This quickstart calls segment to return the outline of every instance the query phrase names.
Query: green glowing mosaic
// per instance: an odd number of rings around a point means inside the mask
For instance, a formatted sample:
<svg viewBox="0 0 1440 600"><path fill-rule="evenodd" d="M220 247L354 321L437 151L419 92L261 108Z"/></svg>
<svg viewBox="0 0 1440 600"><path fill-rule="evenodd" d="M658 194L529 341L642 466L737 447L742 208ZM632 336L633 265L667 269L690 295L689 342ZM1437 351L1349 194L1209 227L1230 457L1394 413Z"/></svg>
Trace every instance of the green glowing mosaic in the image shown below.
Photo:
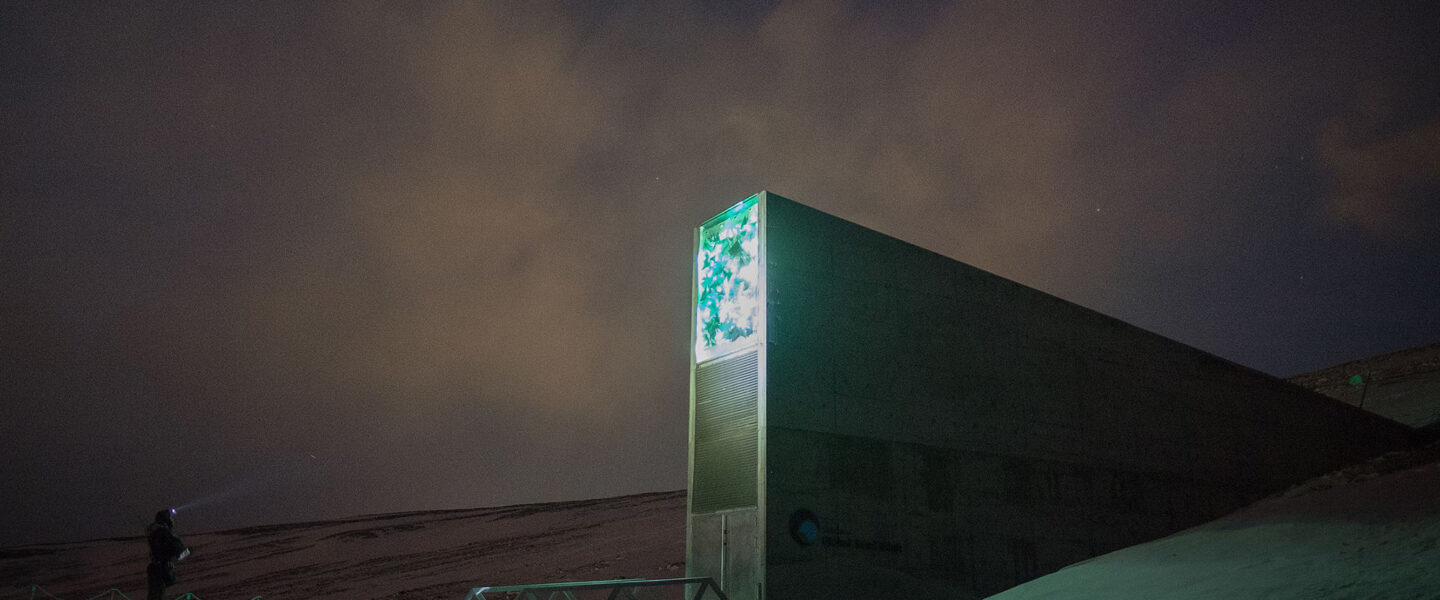
<svg viewBox="0 0 1440 600"><path fill-rule="evenodd" d="M697 261L696 362L723 355L751 344L758 325L760 302L759 278L758 195L745 199L701 228Z"/></svg>

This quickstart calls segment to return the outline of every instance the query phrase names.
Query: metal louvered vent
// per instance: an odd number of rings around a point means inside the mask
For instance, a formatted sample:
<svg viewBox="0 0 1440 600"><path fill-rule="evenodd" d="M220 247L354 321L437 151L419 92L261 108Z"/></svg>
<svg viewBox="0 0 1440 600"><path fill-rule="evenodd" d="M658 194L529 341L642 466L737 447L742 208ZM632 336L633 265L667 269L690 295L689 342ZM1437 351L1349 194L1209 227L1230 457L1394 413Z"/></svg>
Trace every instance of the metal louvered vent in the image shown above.
<svg viewBox="0 0 1440 600"><path fill-rule="evenodd" d="M757 505L758 441L758 351L752 350L738 355L706 363L697 367L695 389L696 407L694 443L694 469L692 487L692 511L696 514Z"/></svg>

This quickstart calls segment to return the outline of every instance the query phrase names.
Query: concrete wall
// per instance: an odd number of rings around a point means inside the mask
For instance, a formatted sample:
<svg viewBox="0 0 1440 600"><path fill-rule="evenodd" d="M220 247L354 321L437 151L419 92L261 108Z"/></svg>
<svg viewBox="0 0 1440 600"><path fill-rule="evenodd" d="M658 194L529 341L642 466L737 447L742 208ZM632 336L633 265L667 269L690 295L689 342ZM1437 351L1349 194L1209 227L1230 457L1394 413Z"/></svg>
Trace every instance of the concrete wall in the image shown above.
<svg viewBox="0 0 1440 600"><path fill-rule="evenodd" d="M780 600L838 597L959 597L988 595L1074 562L1201 523L1300 480L1414 442L1413 430L1089 310L771 194L766 198L768 317L766 406L764 418L766 598ZM793 538L785 524L801 508L819 517L822 537L808 546Z"/></svg>

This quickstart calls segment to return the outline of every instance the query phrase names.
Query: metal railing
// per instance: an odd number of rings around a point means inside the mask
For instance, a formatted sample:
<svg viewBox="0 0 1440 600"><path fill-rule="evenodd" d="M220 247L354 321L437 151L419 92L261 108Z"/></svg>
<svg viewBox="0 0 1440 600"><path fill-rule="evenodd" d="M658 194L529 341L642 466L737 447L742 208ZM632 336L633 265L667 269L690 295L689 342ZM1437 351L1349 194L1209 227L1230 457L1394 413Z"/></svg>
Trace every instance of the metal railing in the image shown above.
<svg viewBox="0 0 1440 600"><path fill-rule="evenodd" d="M710 577L692 577L654 580L634 579L599 581L477 587L468 592L465 600L577 600L576 592L609 590L608 600L636 600L636 588L695 585L695 591L689 600L703 600L707 591L713 591L714 596L720 600L729 599Z"/></svg>
<svg viewBox="0 0 1440 600"><path fill-rule="evenodd" d="M132 600L129 596L117 588L111 588L90 598L86 600ZM37 584L31 584L28 588L29 595L29 600L35 600L39 598L48 598L52 600L61 600ZM187 591L171 600L202 600L199 596ZM248 600L261 600L263 595L255 595Z"/></svg>
<svg viewBox="0 0 1440 600"><path fill-rule="evenodd" d="M111 588L87 600L97 600L104 598L107 600L116 600L117 597L124 600L131 600L128 596L116 588ZM39 588L37 584L34 588Z"/></svg>

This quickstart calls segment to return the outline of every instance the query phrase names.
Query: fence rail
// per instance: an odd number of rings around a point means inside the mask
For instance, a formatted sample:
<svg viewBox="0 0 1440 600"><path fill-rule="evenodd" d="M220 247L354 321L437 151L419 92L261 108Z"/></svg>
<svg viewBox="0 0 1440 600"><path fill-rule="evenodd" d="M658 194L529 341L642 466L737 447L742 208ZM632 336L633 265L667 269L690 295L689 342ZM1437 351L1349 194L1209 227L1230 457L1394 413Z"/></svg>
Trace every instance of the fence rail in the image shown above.
<svg viewBox="0 0 1440 600"><path fill-rule="evenodd" d="M25 588L21 588L21 593L29 591L29 600L37 600L37 598L48 598L52 600L63 600L52 594L37 584L33 584ZM118 588L111 588L107 590L89 598L86 600L133 600ZM203 600L199 595L187 592L173 598L172 600ZM255 595L247 600L261 600L263 595Z"/></svg>
<svg viewBox="0 0 1440 600"><path fill-rule="evenodd" d="M703 600L710 591L720 600L729 599L710 577L693 577L655 580L635 579L498 586L477 587L470 591L464 600L577 600L576 592L601 590L610 590L607 600L637 600L635 593L636 588L652 587L695 586L695 593L689 600Z"/></svg>

